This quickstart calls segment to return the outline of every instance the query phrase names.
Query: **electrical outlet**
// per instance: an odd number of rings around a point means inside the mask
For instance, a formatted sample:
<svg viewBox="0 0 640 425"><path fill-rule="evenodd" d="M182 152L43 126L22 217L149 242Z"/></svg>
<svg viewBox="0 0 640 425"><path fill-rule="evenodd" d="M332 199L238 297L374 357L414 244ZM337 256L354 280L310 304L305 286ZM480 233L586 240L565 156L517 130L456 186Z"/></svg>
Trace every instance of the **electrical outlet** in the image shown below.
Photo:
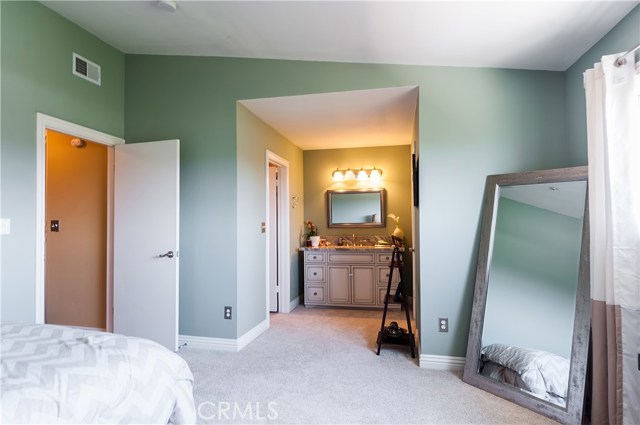
<svg viewBox="0 0 640 425"><path fill-rule="evenodd" d="M448 318L440 318L438 319L439 325L439 332L448 332Z"/></svg>
<svg viewBox="0 0 640 425"><path fill-rule="evenodd" d="M230 306L225 306L224 309L224 319L231 320L232 318L232 307Z"/></svg>

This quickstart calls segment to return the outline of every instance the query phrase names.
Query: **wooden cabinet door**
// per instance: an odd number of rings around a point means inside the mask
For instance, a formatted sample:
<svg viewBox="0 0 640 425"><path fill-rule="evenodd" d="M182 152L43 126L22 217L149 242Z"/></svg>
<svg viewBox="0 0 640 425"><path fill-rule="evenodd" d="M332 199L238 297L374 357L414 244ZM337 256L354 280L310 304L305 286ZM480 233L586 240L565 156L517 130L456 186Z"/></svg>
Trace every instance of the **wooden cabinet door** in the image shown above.
<svg viewBox="0 0 640 425"><path fill-rule="evenodd" d="M328 266L328 299L329 304L345 304L350 303L350 266Z"/></svg>
<svg viewBox="0 0 640 425"><path fill-rule="evenodd" d="M375 293L376 286L375 271L373 266L352 266L352 302L356 304L376 305L376 291Z"/></svg>

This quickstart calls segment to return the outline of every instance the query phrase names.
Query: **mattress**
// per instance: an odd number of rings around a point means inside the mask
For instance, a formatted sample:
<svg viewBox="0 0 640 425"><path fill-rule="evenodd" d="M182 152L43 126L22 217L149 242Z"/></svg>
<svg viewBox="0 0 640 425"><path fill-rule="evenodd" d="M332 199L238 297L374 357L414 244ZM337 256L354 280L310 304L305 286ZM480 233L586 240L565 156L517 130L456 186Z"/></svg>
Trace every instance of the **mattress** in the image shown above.
<svg viewBox="0 0 640 425"><path fill-rule="evenodd" d="M187 364L180 356L149 340L102 332L50 325L12 325L2 324L1 417L3 423L196 423L196 415L192 391L193 376Z"/></svg>
<svg viewBox="0 0 640 425"><path fill-rule="evenodd" d="M546 351L506 345L502 344L492 344L481 349L481 374L491 378L517 387L537 397L557 404L564 405L567 394L570 365L569 360L561 356Z"/></svg>

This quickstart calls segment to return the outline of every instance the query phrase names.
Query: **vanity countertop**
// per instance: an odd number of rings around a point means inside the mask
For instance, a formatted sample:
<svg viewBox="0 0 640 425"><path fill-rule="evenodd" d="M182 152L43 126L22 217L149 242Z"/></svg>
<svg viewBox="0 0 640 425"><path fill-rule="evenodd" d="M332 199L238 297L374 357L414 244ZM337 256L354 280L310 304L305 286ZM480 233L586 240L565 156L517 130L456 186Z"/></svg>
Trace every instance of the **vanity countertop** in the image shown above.
<svg viewBox="0 0 640 425"><path fill-rule="evenodd" d="M393 251L393 245L359 246L340 246L330 245L332 246L308 247L299 247L300 251L361 251L365 250L380 251ZM403 249L401 247L401 252Z"/></svg>

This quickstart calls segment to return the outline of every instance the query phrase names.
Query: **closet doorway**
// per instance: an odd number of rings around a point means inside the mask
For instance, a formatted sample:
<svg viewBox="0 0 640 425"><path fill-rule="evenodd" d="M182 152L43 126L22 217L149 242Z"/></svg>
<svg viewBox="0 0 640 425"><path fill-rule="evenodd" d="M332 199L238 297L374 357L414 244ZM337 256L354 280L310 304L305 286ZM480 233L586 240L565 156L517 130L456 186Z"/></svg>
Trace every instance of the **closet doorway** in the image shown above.
<svg viewBox="0 0 640 425"><path fill-rule="evenodd" d="M269 245L268 249L269 273L269 312L278 314L280 301L279 299L280 295L279 291L280 287L278 277L278 259L279 255L278 248L278 214L279 210L278 206L279 190L278 178L279 172L279 167L273 163L269 163L269 172L268 176L269 182L269 189L268 193L269 201L269 220L267 227L269 234Z"/></svg>
<svg viewBox="0 0 640 425"><path fill-rule="evenodd" d="M37 112L36 223L35 323L64 323L76 326L96 328L153 340L175 351L178 343L179 268L179 139L125 145L123 139ZM67 218L61 219L53 204L47 202L55 199L56 195L49 191L48 184L52 181L47 172L52 170L53 157L47 157L47 135L55 132L63 134L63 143L78 149L86 149L92 141L106 150L106 200L97 209L106 208L106 222L102 239L105 262L93 266L104 270L104 307L93 304L98 316L105 315L104 325L73 320L52 315L55 310L48 302L55 288L48 282L62 274L62 280L69 279L82 267L82 252L100 236L82 235L66 245L56 247L52 244L47 245L52 233L60 234L70 227ZM64 179L60 191L64 204L71 204L73 212L83 208L86 198L93 196L86 193L70 201L65 198L74 186L81 186L86 175L74 175ZM62 252L70 254L72 263L68 270L52 269ZM62 294L59 300L67 310L78 309L70 301L77 291L77 287ZM64 172L70 172L81 165L62 163L58 164ZM103 273L95 270L95 277Z"/></svg>
<svg viewBox="0 0 640 425"><path fill-rule="evenodd" d="M266 313L290 313L290 260L289 242L290 236L289 208L288 204L289 192L289 161L267 150L266 155L266 192L267 216L266 220L267 248L266 264L267 288Z"/></svg>
<svg viewBox="0 0 640 425"><path fill-rule="evenodd" d="M45 323L74 326L102 330L107 330L107 204L109 147L53 130L46 131L45 175Z"/></svg>

